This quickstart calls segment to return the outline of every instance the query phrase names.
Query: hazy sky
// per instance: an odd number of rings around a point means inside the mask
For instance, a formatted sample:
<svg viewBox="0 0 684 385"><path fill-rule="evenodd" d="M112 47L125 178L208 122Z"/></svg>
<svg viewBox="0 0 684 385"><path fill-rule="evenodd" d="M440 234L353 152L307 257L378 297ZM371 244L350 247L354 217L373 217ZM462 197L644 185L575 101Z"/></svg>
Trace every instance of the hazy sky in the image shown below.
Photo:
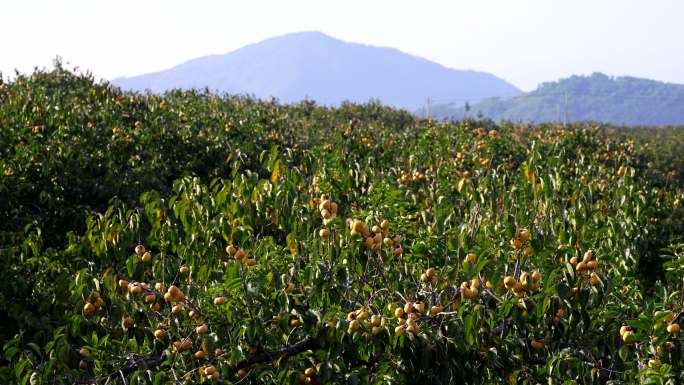
<svg viewBox="0 0 684 385"><path fill-rule="evenodd" d="M0 69L6 76L16 69L27 73L35 66L49 66L56 55L61 55L64 61L105 78L134 75L164 69L199 56L227 52L268 37L304 30L318 30L344 40L391 47L435 61L452 68L487 71L505 79L525 90L533 89L538 83L572 75L600 71L612 75L631 75L684 84L684 0L524 0L376 1L372 0L258 1L92 0L13 0L0 2Z"/></svg>

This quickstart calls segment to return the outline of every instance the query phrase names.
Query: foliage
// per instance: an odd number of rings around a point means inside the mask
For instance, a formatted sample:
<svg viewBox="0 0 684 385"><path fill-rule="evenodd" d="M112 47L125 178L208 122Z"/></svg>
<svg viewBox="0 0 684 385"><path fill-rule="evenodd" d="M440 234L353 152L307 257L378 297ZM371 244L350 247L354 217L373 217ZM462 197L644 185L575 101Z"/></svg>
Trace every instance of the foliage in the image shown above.
<svg viewBox="0 0 684 385"><path fill-rule="evenodd" d="M684 380L684 341L677 332L682 316L684 187L675 167L682 164L681 130L619 131L611 127L496 125L482 120L440 124L375 104L321 108L309 102L288 106L196 91L170 92L162 96L127 93L58 67L53 72L38 72L0 85L0 234L3 265L0 271L0 307L3 348L0 376L1 383L315 383L442 384L631 383L676 384Z"/></svg>

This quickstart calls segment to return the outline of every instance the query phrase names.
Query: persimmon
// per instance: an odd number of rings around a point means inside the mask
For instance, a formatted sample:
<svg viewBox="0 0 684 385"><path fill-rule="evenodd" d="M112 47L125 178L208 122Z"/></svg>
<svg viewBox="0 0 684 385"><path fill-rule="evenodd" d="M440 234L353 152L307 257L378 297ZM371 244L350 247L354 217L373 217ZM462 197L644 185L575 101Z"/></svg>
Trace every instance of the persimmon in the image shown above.
<svg viewBox="0 0 684 385"><path fill-rule="evenodd" d="M464 296L465 298L470 300L474 299L478 297L479 293L478 289L474 288L466 288L464 291Z"/></svg>
<svg viewBox="0 0 684 385"><path fill-rule="evenodd" d="M624 176L626 172L626 168L624 166L620 166L617 171L617 175L620 177L622 177Z"/></svg>
<svg viewBox="0 0 684 385"><path fill-rule="evenodd" d="M634 332L630 331L626 331L623 335L622 333L622 339L624 343L630 343L634 341Z"/></svg>
<svg viewBox="0 0 684 385"><path fill-rule="evenodd" d="M470 263L475 263L476 261L476 255L472 253L468 253L465 258L465 262Z"/></svg>
<svg viewBox="0 0 684 385"><path fill-rule="evenodd" d="M141 244L140 244L135 247L135 252L140 258L144 254L146 250L145 247Z"/></svg>
<svg viewBox="0 0 684 385"><path fill-rule="evenodd" d="M245 258L244 264L247 266L255 266L257 263L256 259L252 258L247 258L246 260Z"/></svg>
<svg viewBox="0 0 684 385"><path fill-rule="evenodd" d="M602 282L599 276L594 272L592 272L590 277L590 281L591 285L598 285L602 284Z"/></svg>
<svg viewBox="0 0 684 385"><path fill-rule="evenodd" d="M176 286L175 285L171 285L168 289L167 291L171 296L172 298L176 298L180 293L180 289Z"/></svg>
<svg viewBox="0 0 684 385"><path fill-rule="evenodd" d="M542 274L538 271L534 271L531 275L532 279L535 283L540 281L542 277Z"/></svg>
<svg viewBox="0 0 684 385"><path fill-rule="evenodd" d="M96 306L89 302L84 305L83 310L84 314L88 316L94 314L96 311Z"/></svg>
<svg viewBox="0 0 684 385"><path fill-rule="evenodd" d="M664 321L669 323L673 321L675 319L675 315L674 312L670 311L667 311L666 317L665 317Z"/></svg>
<svg viewBox="0 0 684 385"><path fill-rule="evenodd" d="M288 282L286 286L285 291L287 293L292 293L295 288L295 287L294 283L290 282Z"/></svg>
<svg viewBox="0 0 684 385"><path fill-rule="evenodd" d="M321 201L318 207L319 207L319 211L327 210L330 209L331 205L331 204L330 200L326 199Z"/></svg>
<svg viewBox="0 0 684 385"><path fill-rule="evenodd" d="M243 249L239 249L235 252L234 257L237 260L242 260L246 255Z"/></svg>
<svg viewBox="0 0 684 385"><path fill-rule="evenodd" d="M167 331L164 329L158 329L154 331L154 337L161 340L166 339L168 335Z"/></svg>
<svg viewBox="0 0 684 385"><path fill-rule="evenodd" d="M124 317L122 320L122 325L124 329L130 329L134 327L135 323L134 319L131 317Z"/></svg>
<svg viewBox="0 0 684 385"><path fill-rule="evenodd" d="M582 262L578 262L576 266L575 265L576 271L581 273L585 271L587 268L587 266L585 262L581 261Z"/></svg>
<svg viewBox="0 0 684 385"><path fill-rule="evenodd" d="M403 308L402 307L398 307L394 310L394 314L396 318L401 318L404 314L405 313Z"/></svg>
<svg viewBox="0 0 684 385"><path fill-rule="evenodd" d="M180 344L181 351L187 351L191 349L192 347L192 343L189 338L184 338L180 343Z"/></svg>

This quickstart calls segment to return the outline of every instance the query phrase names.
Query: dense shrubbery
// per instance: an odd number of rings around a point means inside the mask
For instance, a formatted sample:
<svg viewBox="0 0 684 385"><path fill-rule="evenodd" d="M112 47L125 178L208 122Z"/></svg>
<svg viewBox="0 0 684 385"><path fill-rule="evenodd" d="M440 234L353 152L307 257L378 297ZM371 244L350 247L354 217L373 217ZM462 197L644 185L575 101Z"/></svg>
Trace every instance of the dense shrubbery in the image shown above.
<svg viewBox="0 0 684 385"><path fill-rule="evenodd" d="M186 383L211 382L288 383L680 383L684 366L684 342L677 332L683 314L684 238L680 144L684 135L681 130L620 132L609 127L497 126L488 122L437 123L378 105L346 105L333 110L306 103L288 106L198 92L173 92L162 96L125 93L59 68L51 72L40 72L0 85L0 316L3 351L1 383Z"/></svg>

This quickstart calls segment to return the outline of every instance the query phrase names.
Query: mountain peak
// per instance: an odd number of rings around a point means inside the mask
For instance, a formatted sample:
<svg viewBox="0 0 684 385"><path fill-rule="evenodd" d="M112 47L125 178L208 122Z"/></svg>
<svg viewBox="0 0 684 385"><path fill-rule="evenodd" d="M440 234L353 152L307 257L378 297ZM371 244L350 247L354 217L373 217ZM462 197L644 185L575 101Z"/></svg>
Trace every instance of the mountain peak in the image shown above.
<svg viewBox="0 0 684 385"><path fill-rule="evenodd" d="M319 49L326 46L336 46L343 45L348 43L319 31L299 31L271 37L242 48L253 47L262 47L265 49L280 49L284 48L301 49Z"/></svg>
<svg viewBox="0 0 684 385"><path fill-rule="evenodd" d="M125 89L161 92L172 89L205 88L235 94L248 94L261 98L275 97L282 102L297 102L306 98L328 105L337 105L343 101L364 102L374 99L393 106L412 109L422 106L428 98L435 100L472 100L498 96L507 97L519 94L520 90L503 80L487 73L452 69L430 61L392 49L342 41L319 31L301 31L273 37L222 55L215 55L195 59L164 71L128 78L114 79L112 83Z"/></svg>
<svg viewBox="0 0 684 385"><path fill-rule="evenodd" d="M270 39L283 39L287 38L306 39L312 39L335 40L339 40L328 35L320 31L312 30L307 31L303 31L293 32L278 36L273 37Z"/></svg>

